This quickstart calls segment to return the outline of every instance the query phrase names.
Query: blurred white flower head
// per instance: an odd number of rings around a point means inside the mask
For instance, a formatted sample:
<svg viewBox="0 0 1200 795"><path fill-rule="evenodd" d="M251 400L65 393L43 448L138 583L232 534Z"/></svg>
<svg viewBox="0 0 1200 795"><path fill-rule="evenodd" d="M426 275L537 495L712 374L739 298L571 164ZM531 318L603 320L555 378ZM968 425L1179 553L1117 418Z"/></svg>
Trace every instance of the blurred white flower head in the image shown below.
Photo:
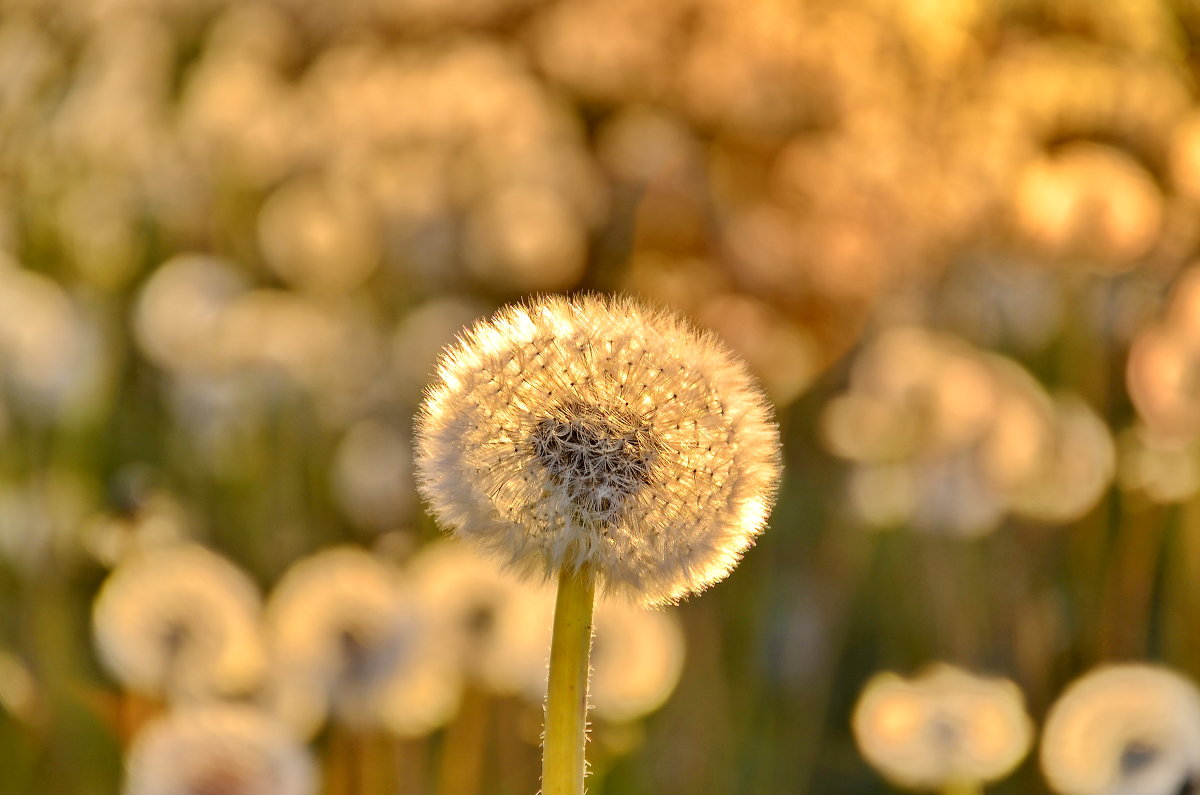
<svg viewBox="0 0 1200 795"><path fill-rule="evenodd" d="M1002 779L1024 758L1031 744L1033 728L1019 688L1009 680L980 677L941 663L910 680L891 673L877 674L866 686L853 713L853 730L860 750L869 763L897 785L912 788L935 788L955 783L975 784Z"/></svg>
<svg viewBox="0 0 1200 795"><path fill-rule="evenodd" d="M260 618L260 596L249 577L226 559L199 546L181 545L152 552L125 562L112 573L97 596L93 609L93 630L100 659L118 680L138 691L182 700L247 693L258 685L266 665Z"/></svg>
<svg viewBox="0 0 1200 795"><path fill-rule="evenodd" d="M606 590L653 602L669 602L701 590L726 576L763 528L775 496L780 465L778 432L764 398L744 366L710 335L697 333L679 319L620 298L551 296L502 309L493 318L475 325L445 352L417 419L418 485L440 523L525 573L552 577L563 567L593 566Z"/></svg>
<svg viewBox="0 0 1200 795"><path fill-rule="evenodd" d="M1190 792L1200 778L1200 693L1192 682L1166 668L1144 664L1123 664L1099 668L1071 684L1049 711L1044 728L1041 749L1042 769L1053 790L1064 795L1154 795Z"/></svg>
<svg viewBox="0 0 1200 795"><path fill-rule="evenodd" d="M124 795L311 795L316 792L317 780L314 762L302 744L265 715L249 707L226 704L214 704L173 712L147 725L137 737L127 757Z"/></svg>
<svg viewBox="0 0 1200 795"><path fill-rule="evenodd" d="M345 547L327 549L295 563L272 592L267 608L268 628L276 673L267 697L272 710L302 735L312 735L328 714L352 728L381 727L401 736L421 735L443 724L457 710L460 684L441 623L431 605L403 578L401 572L360 549Z"/></svg>

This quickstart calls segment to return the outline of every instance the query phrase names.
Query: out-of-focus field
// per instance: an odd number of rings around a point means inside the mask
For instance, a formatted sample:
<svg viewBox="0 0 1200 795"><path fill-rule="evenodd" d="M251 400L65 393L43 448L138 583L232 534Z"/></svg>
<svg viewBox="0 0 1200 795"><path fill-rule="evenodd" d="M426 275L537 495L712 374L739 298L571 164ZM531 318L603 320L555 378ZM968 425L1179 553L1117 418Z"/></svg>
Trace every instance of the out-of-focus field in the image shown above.
<svg viewBox="0 0 1200 795"><path fill-rule="evenodd" d="M231 795L531 794L537 787L548 599L443 541L413 490L411 422L439 348L500 304L539 292L628 292L710 327L748 361L775 405L784 441L785 478L769 529L727 581L670 611L598 618L590 790L595 795L851 794L942 787L946 764L995 793L1048 793L1037 744L1048 711L1070 683L1105 661L1152 661L1200 678L1200 266L1199 6L1190 0L65 0L0 0L0 793ZM1185 681L1144 721L1115 710L1085 728L1083 769L1112 773L1108 795L1172 795L1200 765L1200 712ZM1105 703L1157 704L1153 683L1132 682ZM898 688L875 714L862 696L869 682ZM946 707L899 680L927 671ZM969 685L935 662L1007 682ZM1169 783L1134 785L1147 769Z"/></svg>

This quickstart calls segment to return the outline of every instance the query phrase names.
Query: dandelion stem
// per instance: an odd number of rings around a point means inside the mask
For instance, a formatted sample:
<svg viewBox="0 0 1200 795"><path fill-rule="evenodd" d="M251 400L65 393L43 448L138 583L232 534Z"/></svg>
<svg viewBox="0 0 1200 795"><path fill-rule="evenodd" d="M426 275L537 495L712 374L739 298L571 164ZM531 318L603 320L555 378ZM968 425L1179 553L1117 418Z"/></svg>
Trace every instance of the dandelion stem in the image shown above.
<svg viewBox="0 0 1200 795"><path fill-rule="evenodd" d="M587 565L576 569L564 566L560 573L553 630L545 720L543 754L542 795L580 795L584 792L586 720L589 666L595 586L595 572Z"/></svg>
<svg viewBox="0 0 1200 795"><path fill-rule="evenodd" d="M941 791L941 795L982 795L983 791L982 787L977 783L973 781L958 780L956 781L950 781L943 785Z"/></svg>

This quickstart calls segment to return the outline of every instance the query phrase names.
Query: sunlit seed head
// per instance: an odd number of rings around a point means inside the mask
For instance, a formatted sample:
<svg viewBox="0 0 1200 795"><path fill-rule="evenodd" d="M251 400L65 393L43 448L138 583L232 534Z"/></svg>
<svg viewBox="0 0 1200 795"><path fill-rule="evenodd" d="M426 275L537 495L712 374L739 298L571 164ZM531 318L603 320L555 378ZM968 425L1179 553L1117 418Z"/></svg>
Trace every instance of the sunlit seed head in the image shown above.
<svg viewBox="0 0 1200 795"><path fill-rule="evenodd" d="M701 590L726 576L763 527L779 481L779 436L761 393L742 365L710 335L696 333L677 317L648 310L628 299L589 296L572 299L554 296L506 308L470 329L444 355L417 419L418 486L441 524L484 548L521 572L552 577L563 567L592 565L607 590L651 602L669 602Z"/></svg>
<svg viewBox="0 0 1200 795"><path fill-rule="evenodd" d="M115 677L132 689L175 699L193 699L250 692L260 682L266 665L261 633L259 595L252 581L229 561L200 547L187 545L157 550L121 564L104 583L93 606L93 632L100 659Z"/></svg>
<svg viewBox="0 0 1200 795"><path fill-rule="evenodd" d="M1033 728L1020 691L1011 681L979 677L948 665L935 665L909 681L889 672L877 675L867 684L854 710L853 729L860 750L869 763L897 785L914 788L937 788L950 783L985 783L1003 778L1020 762L1030 747Z"/></svg>
<svg viewBox="0 0 1200 795"><path fill-rule="evenodd" d="M457 707L459 681L448 658L448 645L432 606L404 580L399 571L362 550L347 547L325 550L295 563L272 592L267 607L268 631L277 671L276 691L267 696L280 716L304 734L314 733L329 710L337 720L356 727L379 726L402 735L421 735L444 723ZM294 687L308 692L289 692Z"/></svg>
<svg viewBox="0 0 1200 795"><path fill-rule="evenodd" d="M215 704L173 712L148 724L137 736L127 756L124 795L312 795L317 789L316 766L307 749L278 723L252 708L227 704Z"/></svg>
<svg viewBox="0 0 1200 795"><path fill-rule="evenodd" d="M1185 785L1200 775L1200 692L1192 682L1167 668L1143 664L1124 664L1099 668L1071 684L1053 705L1046 719L1041 746L1041 767L1051 787L1062 795L1153 795L1186 792Z"/></svg>

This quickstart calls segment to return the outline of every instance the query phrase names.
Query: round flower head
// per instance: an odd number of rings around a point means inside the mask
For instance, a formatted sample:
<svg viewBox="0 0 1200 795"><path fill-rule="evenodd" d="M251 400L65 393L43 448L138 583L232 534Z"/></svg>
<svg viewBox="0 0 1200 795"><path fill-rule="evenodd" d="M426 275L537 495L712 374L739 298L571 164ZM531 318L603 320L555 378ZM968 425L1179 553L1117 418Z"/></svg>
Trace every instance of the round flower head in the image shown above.
<svg viewBox="0 0 1200 795"><path fill-rule="evenodd" d="M978 677L948 665L936 665L910 681L888 672L875 676L864 690L854 711L853 726L857 744L867 761L897 785L915 789L940 787L953 783L980 783L999 779L1008 774L1027 753L1032 737L1032 723L1026 712L1020 690L1011 681Z"/></svg>
<svg viewBox="0 0 1200 795"><path fill-rule="evenodd" d="M316 790L315 766L305 747L279 725L252 708L225 704L215 704L172 713L147 725L138 736L129 752L124 795L312 795Z"/></svg>
<svg viewBox="0 0 1200 795"><path fill-rule="evenodd" d="M1097 669L1071 684L1050 710L1043 733L1041 756L1043 772L1052 788L1063 795L1158 795L1191 792L1200 781L1200 693L1190 681L1165 668L1142 664L1124 664Z"/></svg>
<svg viewBox="0 0 1200 795"><path fill-rule="evenodd" d="M268 631L278 665L268 698L273 710L303 735L315 732L328 709L341 721L352 726L381 726L404 736L421 735L443 724L457 708L459 684L446 639L433 607L402 579L401 573L362 550L347 547L324 550L294 564L272 592L267 607Z"/></svg>
<svg viewBox="0 0 1200 795"><path fill-rule="evenodd" d="M93 626L96 645L102 661L117 678L131 688L147 693L190 698L247 692L257 685L265 670L265 652L262 639L259 593L249 577L227 560L199 546L183 545L147 554L119 566L103 585L93 607Z"/></svg>
<svg viewBox="0 0 1200 795"><path fill-rule="evenodd" d="M475 325L444 354L418 417L418 472L420 489L440 522L523 572L552 576L565 567L592 566L605 588L650 602L669 602L699 591L726 576L765 525L779 478L779 440L764 398L743 365L710 335L697 333L676 317L647 309L627 299L550 297L502 309L491 319Z"/></svg>

